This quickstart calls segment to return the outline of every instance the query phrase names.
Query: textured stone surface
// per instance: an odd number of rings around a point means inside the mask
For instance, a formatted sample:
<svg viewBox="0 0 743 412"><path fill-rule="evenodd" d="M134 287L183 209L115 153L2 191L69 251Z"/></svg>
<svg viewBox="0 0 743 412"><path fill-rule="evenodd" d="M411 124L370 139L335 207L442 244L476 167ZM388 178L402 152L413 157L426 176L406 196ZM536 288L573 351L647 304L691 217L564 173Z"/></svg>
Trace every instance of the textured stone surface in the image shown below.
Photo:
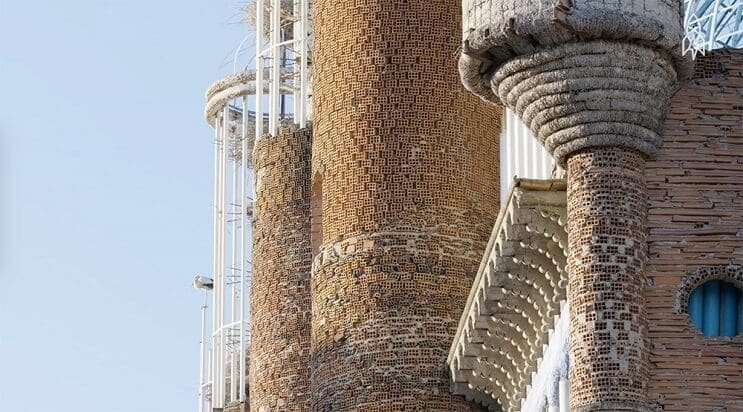
<svg viewBox="0 0 743 412"><path fill-rule="evenodd" d="M697 60L695 78L684 86L674 97L664 129L664 144L656 160L648 162L646 174L650 204L648 223L649 260L647 271L650 285L647 291L650 349L650 399L665 411L743 411L743 335L732 338L705 338L692 324L686 313L677 306L678 294L705 268L743 264L743 50L716 51Z"/></svg>
<svg viewBox="0 0 743 412"><path fill-rule="evenodd" d="M647 259L646 240L647 199L644 174L645 161L640 153L619 147L591 148L573 155L568 159L568 232L570 253L568 259L569 271L570 331L569 346L570 354L571 410L612 410L619 406L644 410L648 383L647 320L643 293L646 285L644 268Z"/></svg>
<svg viewBox="0 0 743 412"><path fill-rule="evenodd" d="M310 306L310 280L311 260L310 237L310 185L311 129L295 131L282 128L277 136L265 136L257 141L254 156L257 198L254 204L251 309L250 406L250 410L258 412L291 410L309 411L309 372L311 315Z"/></svg>
<svg viewBox="0 0 743 412"><path fill-rule="evenodd" d="M662 140L660 135L669 100L678 76L670 60L661 53L642 46L615 42L595 41L561 45L548 50L516 57L504 64L492 75L491 86L498 99L514 110L561 166L565 166L567 157L575 151L591 147L620 146L631 148L651 157L655 154Z"/></svg>
<svg viewBox="0 0 743 412"><path fill-rule="evenodd" d="M489 90L490 77L501 65L515 56L529 55L537 51L554 48L567 43L604 40L646 45L673 57L679 67L685 66L680 57L680 46L683 33L681 26L681 0L639 0L627 1L605 0L464 0L463 38L465 42L460 62L460 69L465 87L489 101L498 98Z"/></svg>
<svg viewBox="0 0 743 412"><path fill-rule="evenodd" d="M313 310L312 409L319 411L370 410L409 410L444 411L477 409L462 397L449 394L445 357L498 210L497 142L500 112L463 90L459 82L455 56L460 34L458 0L417 0L405 2L390 0L319 0L314 3L314 105L313 178L322 183L322 242L313 266Z"/></svg>

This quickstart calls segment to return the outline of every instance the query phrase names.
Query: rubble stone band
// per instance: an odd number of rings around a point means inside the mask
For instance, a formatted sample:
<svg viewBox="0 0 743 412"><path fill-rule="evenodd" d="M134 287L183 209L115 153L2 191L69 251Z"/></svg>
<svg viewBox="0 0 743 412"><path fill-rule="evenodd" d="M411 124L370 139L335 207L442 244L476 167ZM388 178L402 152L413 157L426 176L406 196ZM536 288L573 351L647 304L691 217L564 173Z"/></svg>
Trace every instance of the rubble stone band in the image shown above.
<svg viewBox="0 0 743 412"><path fill-rule="evenodd" d="M647 259L647 192L644 174L645 162L642 154L634 150L620 147L598 147L583 150L570 156L568 163L567 211L569 252L568 256L569 278L568 296L571 305L569 344L570 361L571 411L642 411L653 410L647 405L648 371L647 310L644 299L646 284L645 266Z"/></svg>
<svg viewBox="0 0 743 412"><path fill-rule="evenodd" d="M621 146L636 150L648 157L653 157L661 144L662 124L678 77L672 63L664 53L641 46L615 42L596 41L592 42L564 44L556 48L514 58L501 66L492 76L491 87L500 102L513 109L540 140L561 166L565 167L569 153L590 147Z"/></svg>

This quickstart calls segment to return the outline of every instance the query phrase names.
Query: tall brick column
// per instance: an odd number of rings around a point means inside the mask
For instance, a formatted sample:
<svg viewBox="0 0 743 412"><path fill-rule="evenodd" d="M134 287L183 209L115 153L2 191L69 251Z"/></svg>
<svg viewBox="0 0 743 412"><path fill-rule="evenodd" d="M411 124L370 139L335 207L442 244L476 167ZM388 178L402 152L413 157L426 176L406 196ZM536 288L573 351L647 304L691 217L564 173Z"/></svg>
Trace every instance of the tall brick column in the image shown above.
<svg viewBox="0 0 743 412"><path fill-rule="evenodd" d="M459 62L462 79L468 89L486 99L512 107L567 172L569 259L571 411L644 411L653 409L647 400L648 366L647 317L644 301L646 252L647 190L644 175L645 159L655 156L662 141L660 134L682 63L677 56L681 33L679 1L649 0L622 2L601 0L555 1L488 0L474 3L464 12L470 29L464 33L463 55Z"/></svg>
<svg viewBox="0 0 743 412"><path fill-rule="evenodd" d="M322 203L322 229L313 234L322 237L313 264L312 411L390 410L461 411L477 409L462 398L449 393L445 359L498 211L498 154L499 110L464 91L458 79L455 56L460 29L460 0L317 0L314 4L314 94L313 187L318 185L313 198Z"/></svg>
<svg viewBox="0 0 743 412"><path fill-rule="evenodd" d="M310 271L311 267L310 226L310 183L311 129L295 131L282 128L277 136L265 136L257 140L254 157L256 196L253 229L251 311L250 410L257 412L280 411L309 411L310 305Z"/></svg>

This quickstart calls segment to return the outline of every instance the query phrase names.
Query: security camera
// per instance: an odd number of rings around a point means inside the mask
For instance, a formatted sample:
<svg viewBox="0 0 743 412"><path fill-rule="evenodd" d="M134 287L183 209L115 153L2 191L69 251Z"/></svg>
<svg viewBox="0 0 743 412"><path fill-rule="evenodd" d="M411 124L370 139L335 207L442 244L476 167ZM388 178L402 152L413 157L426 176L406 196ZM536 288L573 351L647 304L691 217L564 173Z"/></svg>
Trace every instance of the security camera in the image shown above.
<svg viewBox="0 0 743 412"><path fill-rule="evenodd" d="M194 288L198 289L211 290L213 289L214 283L213 279L203 276L197 274L194 278L193 283Z"/></svg>

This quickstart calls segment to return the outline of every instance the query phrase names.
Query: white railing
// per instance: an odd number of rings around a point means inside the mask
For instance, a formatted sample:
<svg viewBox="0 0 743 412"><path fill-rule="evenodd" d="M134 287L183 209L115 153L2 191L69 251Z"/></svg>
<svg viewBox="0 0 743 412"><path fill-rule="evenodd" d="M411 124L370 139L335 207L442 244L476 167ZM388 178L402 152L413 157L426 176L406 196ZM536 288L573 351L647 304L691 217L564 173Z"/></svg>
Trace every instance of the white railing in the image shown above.
<svg viewBox="0 0 743 412"><path fill-rule="evenodd" d="M268 115L268 128L264 131L264 125L256 123L255 135L260 138L264 133L276 134L282 120L292 118L297 127L304 128L311 117L310 108L310 82L309 78L311 29L309 19L309 0L295 0L290 6L286 4L286 0L257 0L255 29L256 33L256 81L257 89L255 110L258 116ZM290 115L286 108L286 99L291 96L293 110ZM269 10L269 18L267 23L264 14L261 10Z"/></svg>
<svg viewBox="0 0 743 412"><path fill-rule="evenodd" d="M252 211L253 187L252 152L257 139L267 134L276 135L280 127L287 122L299 128L306 128L312 115L310 101L311 92L310 57L311 26L309 0L255 0L255 55L250 60L251 67L238 70L238 61L247 37L238 46L233 63L233 74L214 83L207 92L206 119L214 128L213 262L212 271L213 284L210 320L207 304L202 305L199 377L199 412L211 412L236 402L247 402L247 355L250 339L250 297L251 275L247 267L250 250L249 233ZM211 321L211 337L205 330Z"/></svg>

